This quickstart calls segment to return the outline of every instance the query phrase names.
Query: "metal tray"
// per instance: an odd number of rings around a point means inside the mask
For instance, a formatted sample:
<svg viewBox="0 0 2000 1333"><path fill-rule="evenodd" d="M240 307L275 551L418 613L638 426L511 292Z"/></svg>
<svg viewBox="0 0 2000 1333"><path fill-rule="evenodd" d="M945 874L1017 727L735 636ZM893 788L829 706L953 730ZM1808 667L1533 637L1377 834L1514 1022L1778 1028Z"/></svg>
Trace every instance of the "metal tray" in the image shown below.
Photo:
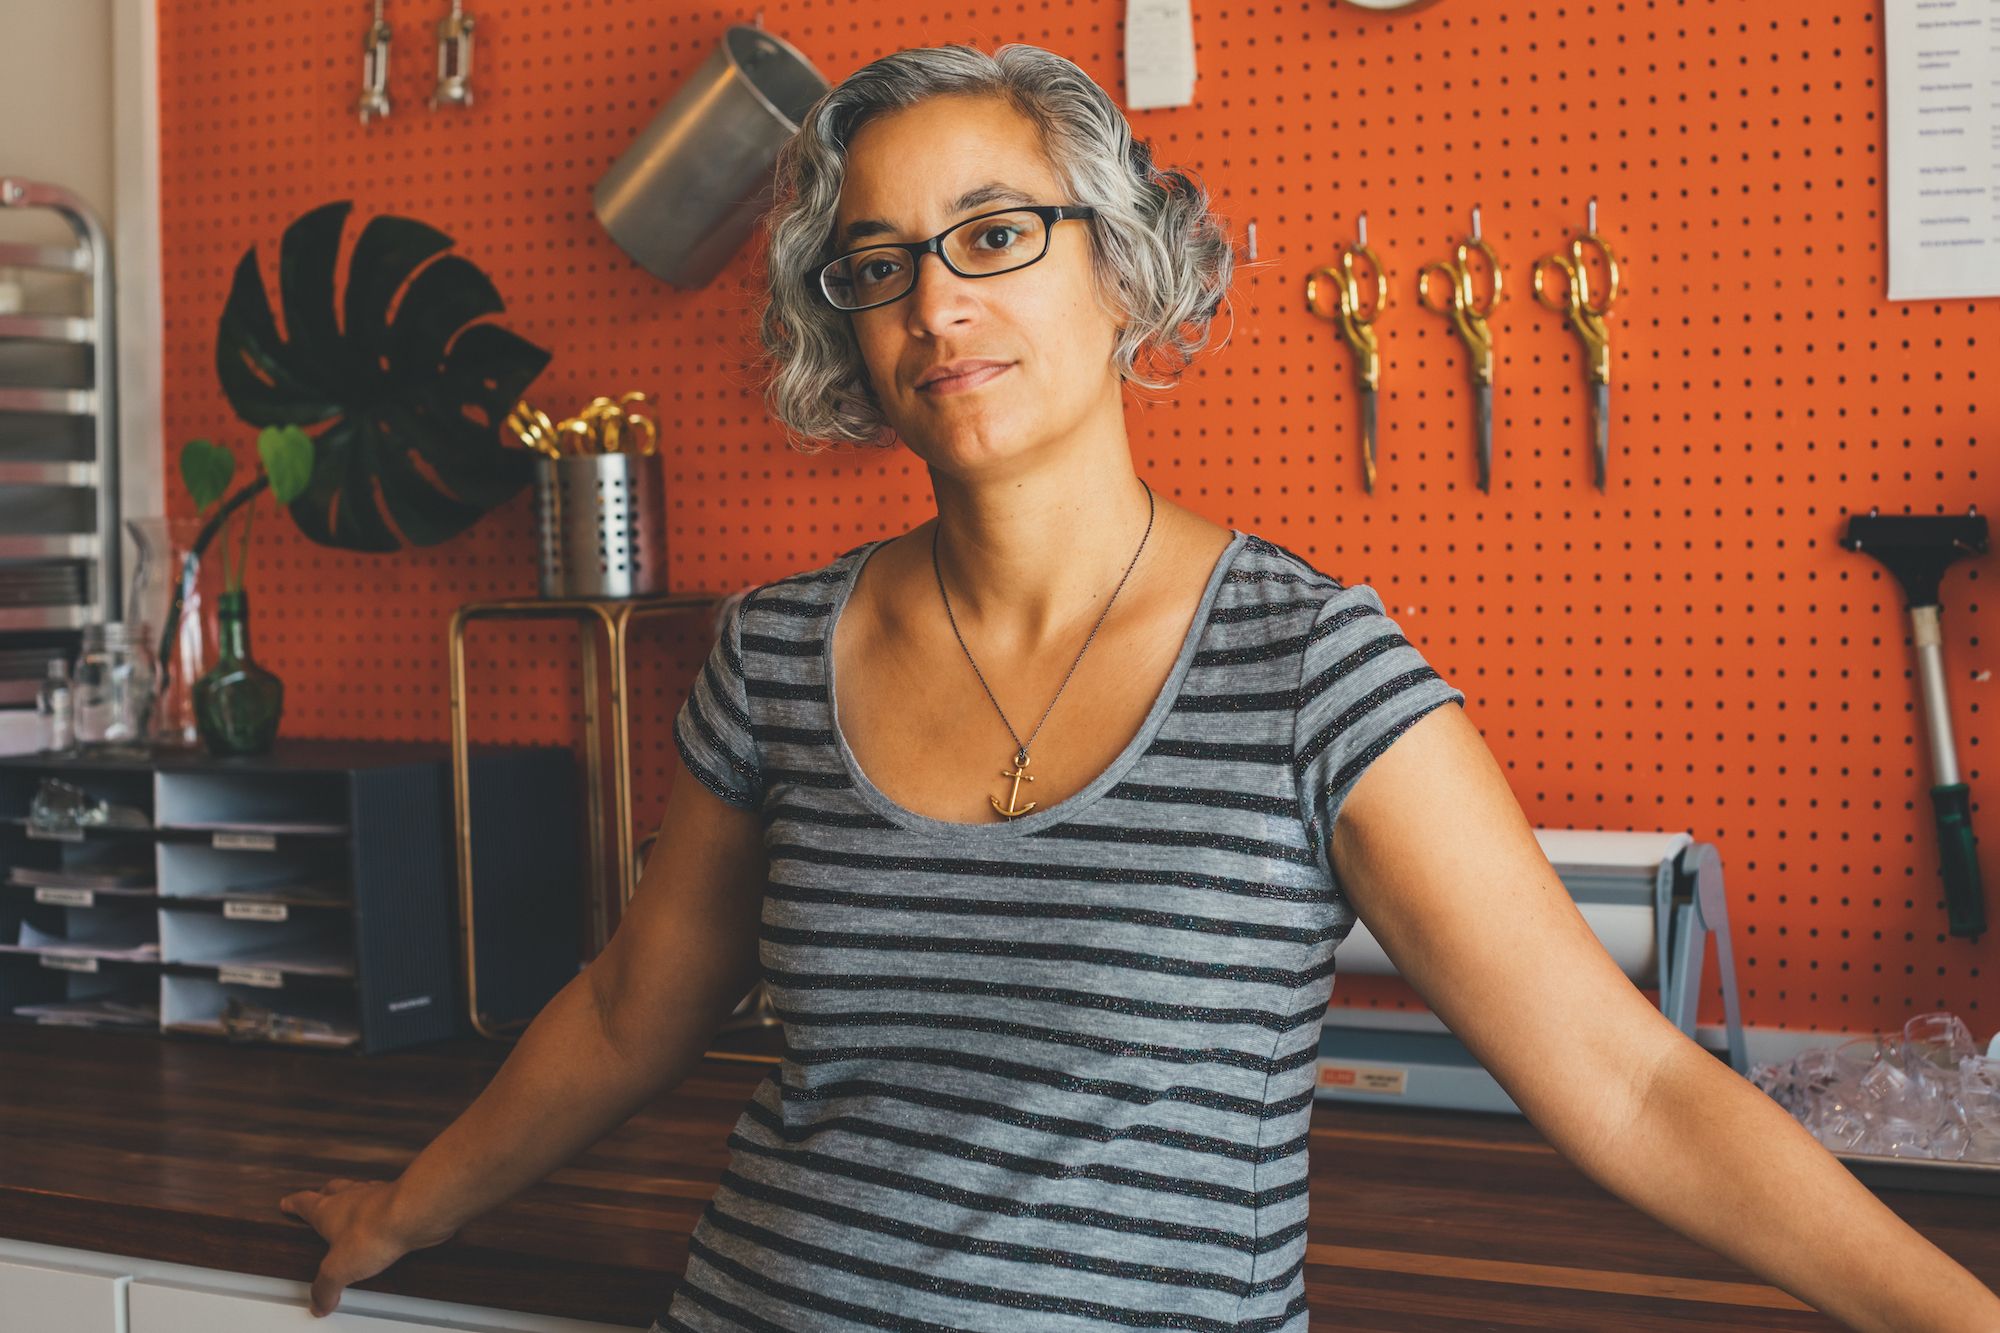
<svg viewBox="0 0 2000 1333"><path fill-rule="evenodd" d="M1871 1188L1963 1193L2000 1197L2000 1163L1984 1161L1955 1161L1867 1154L1835 1153L1836 1157L1859 1179Z"/></svg>

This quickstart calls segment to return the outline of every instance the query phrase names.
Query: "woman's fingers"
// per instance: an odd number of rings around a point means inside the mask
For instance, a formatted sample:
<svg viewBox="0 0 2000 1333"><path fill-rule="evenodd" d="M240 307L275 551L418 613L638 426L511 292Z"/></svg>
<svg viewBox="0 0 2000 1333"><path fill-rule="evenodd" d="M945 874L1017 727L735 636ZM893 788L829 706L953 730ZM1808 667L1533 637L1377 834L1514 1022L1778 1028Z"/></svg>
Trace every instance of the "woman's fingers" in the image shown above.
<svg viewBox="0 0 2000 1333"><path fill-rule="evenodd" d="M309 1289L309 1306L314 1317L324 1317L337 1309L347 1286L377 1274L409 1249L386 1228L384 1214L391 1187L383 1182L333 1178L321 1189L300 1190L280 1198L280 1210L308 1222L329 1245Z"/></svg>
<svg viewBox="0 0 2000 1333"><path fill-rule="evenodd" d="M309 1290L309 1304L314 1317L323 1317L336 1309L346 1282L329 1269L338 1249L330 1249L318 1269ZM325 1237L325 1230L319 1225L319 1211L328 1192L315 1190L301 1190L282 1197L279 1203L280 1210L304 1221Z"/></svg>
<svg viewBox="0 0 2000 1333"><path fill-rule="evenodd" d="M362 1182L349 1178L334 1178L329 1180L319 1189L300 1190L282 1197L279 1203L280 1210L313 1224L313 1212L322 1201Z"/></svg>
<svg viewBox="0 0 2000 1333"><path fill-rule="evenodd" d="M323 1262L310 1288L310 1309L314 1317L323 1317L333 1312L337 1307L347 1282L329 1273L329 1262ZM333 1257L329 1254L328 1261Z"/></svg>

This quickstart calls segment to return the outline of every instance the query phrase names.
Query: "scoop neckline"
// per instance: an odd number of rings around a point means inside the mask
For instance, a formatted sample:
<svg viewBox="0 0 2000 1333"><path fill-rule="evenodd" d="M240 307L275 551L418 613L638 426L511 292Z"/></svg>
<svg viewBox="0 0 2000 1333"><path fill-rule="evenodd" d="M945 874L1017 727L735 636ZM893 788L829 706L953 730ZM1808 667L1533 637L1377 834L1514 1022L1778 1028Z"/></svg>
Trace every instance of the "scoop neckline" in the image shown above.
<svg viewBox="0 0 2000 1333"><path fill-rule="evenodd" d="M855 553L837 589L827 618L821 653L829 732L856 794L871 810L909 831L974 840L1000 840L1030 834L1074 818L1119 782L1153 741L1179 693L1204 634L1221 585L1249 534L1231 527L1232 540L1216 559L1171 671L1137 732L1125 747L1088 785L1061 801L1014 819L978 824L937 819L903 807L884 793L864 772L847 741L838 719L833 646L836 628L866 563L890 538L877 539Z"/></svg>

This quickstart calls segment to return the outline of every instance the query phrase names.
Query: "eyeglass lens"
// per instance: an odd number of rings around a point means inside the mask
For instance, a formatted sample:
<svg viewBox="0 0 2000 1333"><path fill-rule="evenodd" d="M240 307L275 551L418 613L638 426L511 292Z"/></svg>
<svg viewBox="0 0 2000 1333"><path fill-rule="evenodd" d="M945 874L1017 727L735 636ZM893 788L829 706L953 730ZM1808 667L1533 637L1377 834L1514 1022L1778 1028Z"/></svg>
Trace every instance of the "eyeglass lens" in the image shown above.
<svg viewBox="0 0 2000 1333"><path fill-rule="evenodd" d="M1022 267L1040 258L1047 246L1047 228L1037 213L1010 212L974 219L951 230L943 239L943 249L952 268L967 276L987 276ZM887 248L861 251L833 262L823 271L822 286L835 307L856 309L895 299L911 289L917 267L907 250Z"/></svg>

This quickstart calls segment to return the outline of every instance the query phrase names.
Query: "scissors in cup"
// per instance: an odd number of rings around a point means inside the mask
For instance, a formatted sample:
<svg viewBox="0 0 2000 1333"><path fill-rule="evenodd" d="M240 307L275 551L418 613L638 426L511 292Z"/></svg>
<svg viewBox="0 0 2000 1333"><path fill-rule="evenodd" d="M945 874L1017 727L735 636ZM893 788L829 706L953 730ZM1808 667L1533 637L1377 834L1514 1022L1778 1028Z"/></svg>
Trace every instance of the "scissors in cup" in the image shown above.
<svg viewBox="0 0 2000 1333"><path fill-rule="evenodd" d="M604 396L595 397L579 416L563 426L576 426L594 446L594 451L604 453L623 452L651 456L657 450L657 432L653 422L633 408L632 404L648 402L647 396L642 390L625 393L616 402ZM627 430L636 430L636 437L628 436Z"/></svg>
<svg viewBox="0 0 2000 1333"><path fill-rule="evenodd" d="M564 455L557 435L557 425L546 414L523 399L518 402L506 419L506 425L515 432L525 446L548 457L560 460Z"/></svg>
<svg viewBox="0 0 2000 1333"><path fill-rule="evenodd" d="M1493 341L1487 322L1504 294L1500 259L1481 234L1480 209L1473 208L1471 237L1456 246L1453 259L1430 262L1419 272L1418 299L1430 312L1449 317L1468 350L1468 368L1474 389L1478 451L1478 483L1481 490L1490 492L1493 430ZM1450 285L1449 301L1432 302L1429 279L1435 275ZM1475 251L1484 259L1480 265L1469 262Z"/></svg>
<svg viewBox="0 0 2000 1333"><path fill-rule="evenodd" d="M1559 252L1537 259L1532 271L1535 299L1545 307L1566 314L1586 349L1586 372L1591 389L1590 422L1596 487L1602 492L1607 485L1611 368L1610 341L1605 319L1619 294L1619 267L1614 253L1596 229L1596 199L1589 202L1586 231L1571 240L1568 258ZM1544 274L1549 269L1559 269L1565 278L1562 294L1548 292ZM1600 266L1606 276L1601 294L1594 294L1593 266ZM1588 252L1595 252L1596 264L1592 263Z"/></svg>
<svg viewBox="0 0 2000 1333"><path fill-rule="evenodd" d="M1326 264L1307 273L1305 299L1311 313L1338 323L1342 334L1354 352L1356 380L1359 393L1365 481L1367 492L1374 493L1377 473L1377 409L1381 369L1377 336L1372 325L1389 298L1384 268L1368 246L1365 212L1357 218L1357 245L1342 250L1338 268ZM1362 280L1356 277L1357 259L1372 278L1373 300L1363 305ZM1329 306L1321 297L1323 284L1330 284L1337 294L1337 306Z"/></svg>
<svg viewBox="0 0 2000 1333"><path fill-rule="evenodd" d="M579 415L557 422L522 399L506 418L506 423L527 447L554 459L620 452L650 456L657 452L657 429L655 423L636 408L650 401L643 391L631 391L614 400L599 395Z"/></svg>

